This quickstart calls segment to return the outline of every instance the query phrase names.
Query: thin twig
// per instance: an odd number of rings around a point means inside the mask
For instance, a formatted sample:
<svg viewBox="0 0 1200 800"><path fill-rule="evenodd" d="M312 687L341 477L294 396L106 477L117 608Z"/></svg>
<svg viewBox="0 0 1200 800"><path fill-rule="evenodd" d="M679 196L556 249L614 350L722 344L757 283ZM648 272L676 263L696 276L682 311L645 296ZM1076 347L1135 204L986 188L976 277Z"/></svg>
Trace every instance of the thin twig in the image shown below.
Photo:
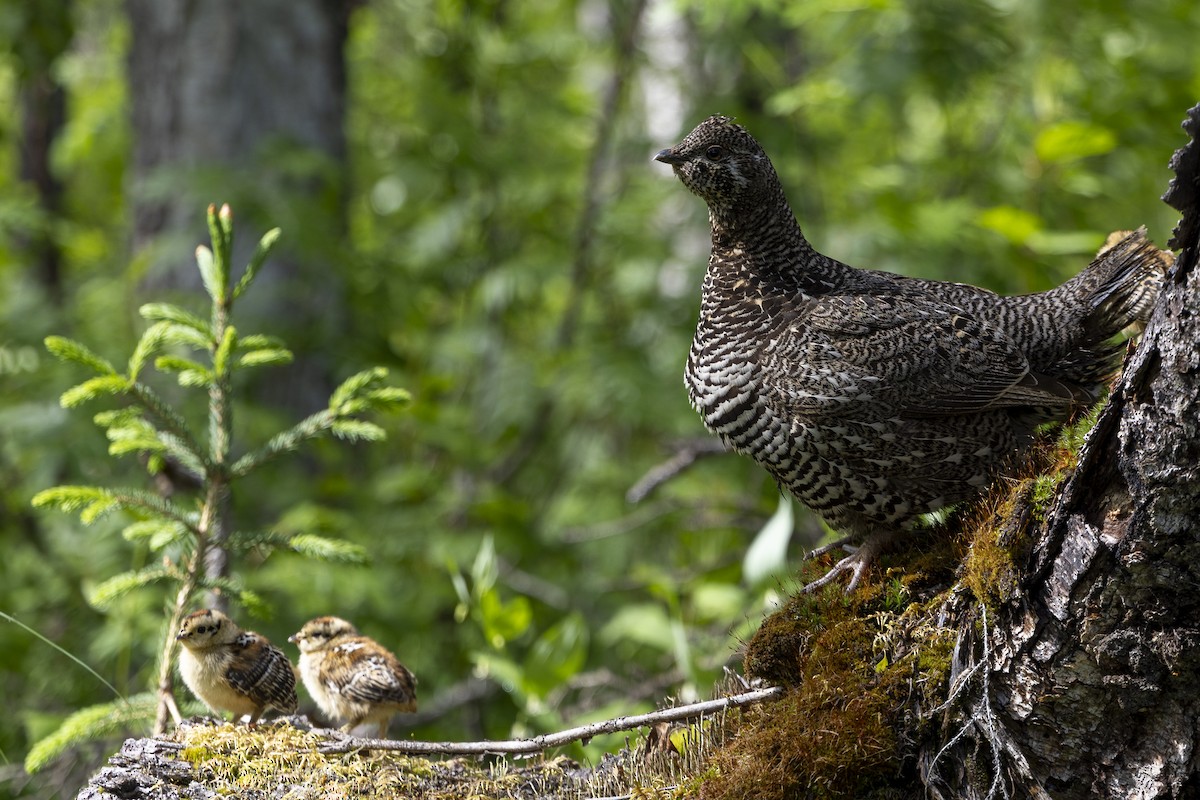
<svg viewBox="0 0 1200 800"><path fill-rule="evenodd" d="M713 700L670 708L636 716L626 716L526 739L467 742L440 742L404 741L340 737L322 742L317 748L323 754L337 754L357 751L384 750L406 753L465 755L535 753L579 741L585 741L599 735L643 727L662 721L678 721L776 698L785 691L780 687L771 687Z"/></svg>
<svg viewBox="0 0 1200 800"><path fill-rule="evenodd" d="M722 442L714 437L690 441L679 447L672 457L654 466L626 492L626 501L632 504L640 502L659 486L681 473L702 457L721 454L727 452Z"/></svg>

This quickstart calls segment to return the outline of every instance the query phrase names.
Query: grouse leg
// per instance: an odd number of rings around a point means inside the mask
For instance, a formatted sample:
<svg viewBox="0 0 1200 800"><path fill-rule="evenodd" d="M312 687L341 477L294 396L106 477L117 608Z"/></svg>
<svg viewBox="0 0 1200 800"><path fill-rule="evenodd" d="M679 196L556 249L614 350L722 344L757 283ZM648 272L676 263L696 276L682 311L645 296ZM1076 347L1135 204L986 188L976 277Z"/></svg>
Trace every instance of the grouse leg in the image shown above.
<svg viewBox="0 0 1200 800"><path fill-rule="evenodd" d="M832 582L843 573L851 573L851 578L844 592L848 595L854 592L866 570L896 535L896 531L882 531L871 534L849 555L839 561L823 576L807 584L801 589L801 593L812 593ZM838 546L843 546L854 537L844 538L813 551L810 556L820 555Z"/></svg>
<svg viewBox="0 0 1200 800"><path fill-rule="evenodd" d="M851 546L859 537L852 535L848 535L816 548L808 552L804 556L802 560L806 562L839 548Z"/></svg>

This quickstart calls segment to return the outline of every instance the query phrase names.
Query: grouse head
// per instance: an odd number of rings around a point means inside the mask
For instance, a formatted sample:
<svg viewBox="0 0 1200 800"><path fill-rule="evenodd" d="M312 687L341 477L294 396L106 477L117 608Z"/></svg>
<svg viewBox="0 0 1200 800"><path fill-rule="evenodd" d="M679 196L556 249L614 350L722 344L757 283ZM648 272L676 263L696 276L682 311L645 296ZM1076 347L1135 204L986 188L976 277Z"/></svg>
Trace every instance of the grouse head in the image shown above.
<svg viewBox="0 0 1200 800"><path fill-rule="evenodd" d="M360 634L353 624L343 619L330 616L322 616L309 621L299 631L288 638L289 642L295 643L302 652L306 653L318 651L325 648L336 639L347 636L356 636Z"/></svg>
<svg viewBox="0 0 1200 800"><path fill-rule="evenodd" d="M655 160L671 165L675 173L689 190L706 201L715 220L734 222L738 214L755 213L778 202L782 194L778 178L769 159L761 147L745 129L727 117L715 115L701 123L678 144L654 155Z"/></svg>
<svg viewBox="0 0 1200 800"><path fill-rule="evenodd" d="M203 609L187 616L183 619L176 639L190 649L201 649L231 643L237 639L241 632L240 628L228 617L216 609Z"/></svg>

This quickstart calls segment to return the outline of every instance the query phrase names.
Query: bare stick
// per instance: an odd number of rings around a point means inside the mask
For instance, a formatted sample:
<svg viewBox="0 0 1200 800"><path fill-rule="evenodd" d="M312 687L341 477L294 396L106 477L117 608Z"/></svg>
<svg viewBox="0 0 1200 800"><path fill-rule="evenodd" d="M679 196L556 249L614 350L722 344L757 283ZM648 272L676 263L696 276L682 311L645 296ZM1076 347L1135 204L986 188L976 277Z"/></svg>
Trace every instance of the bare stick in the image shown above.
<svg viewBox="0 0 1200 800"><path fill-rule="evenodd" d="M630 503L638 503L660 486L685 470L702 457L721 454L728 452L723 443L717 439L708 437L690 441L679 446L671 457L652 468L627 491L626 500Z"/></svg>
<svg viewBox="0 0 1200 800"><path fill-rule="evenodd" d="M678 721L776 698L783 693L782 687L771 687L714 700L670 708L642 715L626 716L526 739L468 742L434 742L368 739L353 737L341 737L323 742L317 747L320 752L326 754L337 754L363 750L386 750L407 753L465 755L534 753L604 734L633 729L664 721Z"/></svg>

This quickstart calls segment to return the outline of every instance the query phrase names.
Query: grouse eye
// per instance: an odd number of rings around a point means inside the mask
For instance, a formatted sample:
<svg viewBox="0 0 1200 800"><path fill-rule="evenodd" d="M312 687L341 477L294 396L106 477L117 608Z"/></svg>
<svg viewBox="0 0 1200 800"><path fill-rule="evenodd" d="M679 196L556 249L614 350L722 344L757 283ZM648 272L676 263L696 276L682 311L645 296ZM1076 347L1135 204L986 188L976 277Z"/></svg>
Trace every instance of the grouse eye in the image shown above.
<svg viewBox="0 0 1200 800"><path fill-rule="evenodd" d="M714 161L720 161L725 157L726 153L725 149L722 146L714 145L707 148L705 155L708 159Z"/></svg>

